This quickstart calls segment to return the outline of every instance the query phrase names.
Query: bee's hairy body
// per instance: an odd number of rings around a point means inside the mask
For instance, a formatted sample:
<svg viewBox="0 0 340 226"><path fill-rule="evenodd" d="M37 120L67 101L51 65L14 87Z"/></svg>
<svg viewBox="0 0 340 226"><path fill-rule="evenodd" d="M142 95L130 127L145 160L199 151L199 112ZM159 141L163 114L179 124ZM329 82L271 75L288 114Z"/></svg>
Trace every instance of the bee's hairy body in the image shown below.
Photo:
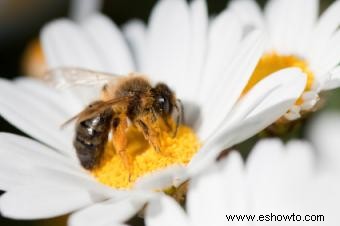
<svg viewBox="0 0 340 226"><path fill-rule="evenodd" d="M131 96L131 99L127 105L123 106L123 109L119 109L119 105L117 111L125 111L128 118L132 121L144 110L152 108L152 92L151 94L152 87L148 81L142 77L133 77L135 78L122 79L122 81L114 87L110 87L110 85L106 86L103 91L103 99L117 98L120 97ZM113 90L113 95L109 91L105 92L105 88L107 90Z"/></svg>
<svg viewBox="0 0 340 226"><path fill-rule="evenodd" d="M140 76L130 76L130 77L122 79L116 84L107 84L103 87L102 92L101 100L92 103L82 112L85 114L91 114L91 117L79 117L76 126L76 133L74 141L74 146L81 164L85 169L91 169L98 165L107 143L110 132L112 132L112 143L117 153L122 159L128 169L131 162L125 152L127 144L127 138L126 133L128 126L128 121L143 133L144 136L157 151L159 147L158 134L157 130L151 126L160 117L166 123L174 107L177 107L175 97L171 90L164 84L160 83L153 88L148 80ZM98 107L111 100L124 99L128 99L108 106L97 111Z"/></svg>

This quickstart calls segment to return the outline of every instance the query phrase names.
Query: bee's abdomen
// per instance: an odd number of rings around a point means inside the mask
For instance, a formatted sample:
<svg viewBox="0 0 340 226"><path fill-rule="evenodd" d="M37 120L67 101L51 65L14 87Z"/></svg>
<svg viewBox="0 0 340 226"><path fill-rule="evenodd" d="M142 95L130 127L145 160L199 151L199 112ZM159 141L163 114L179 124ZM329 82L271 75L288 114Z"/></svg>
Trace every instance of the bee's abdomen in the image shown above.
<svg viewBox="0 0 340 226"><path fill-rule="evenodd" d="M111 108L90 119L85 120L78 123L76 127L76 133L75 138L73 143L77 153L79 159L82 166L87 169L91 169L96 166L99 162L105 148L110 130L113 114L113 112Z"/></svg>

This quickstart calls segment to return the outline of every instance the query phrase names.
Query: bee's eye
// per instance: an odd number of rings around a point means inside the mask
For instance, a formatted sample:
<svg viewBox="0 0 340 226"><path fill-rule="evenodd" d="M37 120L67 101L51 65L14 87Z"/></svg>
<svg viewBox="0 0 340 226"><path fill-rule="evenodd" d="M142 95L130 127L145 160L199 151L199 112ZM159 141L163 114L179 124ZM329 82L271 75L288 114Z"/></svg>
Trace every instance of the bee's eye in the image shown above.
<svg viewBox="0 0 340 226"><path fill-rule="evenodd" d="M159 107L160 110L165 113L169 113L170 111L170 105L168 99L161 96L157 98L157 100Z"/></svg>

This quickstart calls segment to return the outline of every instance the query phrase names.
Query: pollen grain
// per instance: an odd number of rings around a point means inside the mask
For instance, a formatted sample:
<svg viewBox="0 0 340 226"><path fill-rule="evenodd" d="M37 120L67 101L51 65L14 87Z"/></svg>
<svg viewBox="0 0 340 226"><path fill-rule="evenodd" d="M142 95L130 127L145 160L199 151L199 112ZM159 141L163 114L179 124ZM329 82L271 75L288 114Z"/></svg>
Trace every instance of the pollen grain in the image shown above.
<svg viewBox="0 0 340 226"><path fill-rule="evenodd" d="M153 147L149 145L148 141L144 139L143 135L134 127L130 127L127 132L128 144L126 151L131 161L131 166L129 171L125 165L124 165L120 156L116 154L112 144L108 143L103 155L100 165L91 171L91 173L99 182L117 189L128 189L132 188L136 180L141 177L157 170L163 169L174 164L180 164L184 165L188 164L193 156L198 150L200 146L199 140L193 131L188 126L180 125L176 137L173 138L172 135L167 132L161 132L160 139L161 143L160 152L155 151Z"/></svg>

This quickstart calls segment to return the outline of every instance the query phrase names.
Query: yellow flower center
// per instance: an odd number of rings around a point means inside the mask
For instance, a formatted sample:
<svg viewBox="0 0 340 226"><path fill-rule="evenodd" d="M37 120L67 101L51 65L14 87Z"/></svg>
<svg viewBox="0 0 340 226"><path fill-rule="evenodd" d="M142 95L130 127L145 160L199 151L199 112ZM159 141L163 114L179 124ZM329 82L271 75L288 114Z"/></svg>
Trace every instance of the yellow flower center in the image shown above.
<svg viewBox="0 0 340 226"><path fill-rule="evenodd" d="M305 88L305 92L311 90L313 85L314 79L314 75L310 69L307 63L302 59L296 56L292 55L280 55L274 52L268 53L263 55L255 69L247 85L243 91L243 95L246 93L260 81L271 74L285 68L293 67L297 67L301 69L307 76L307 83ZM300 97L296 104L302 104L303 100Z"/></svg>
<svg viewBox="0 0 340 226"><path fill-rule="evenodd" d="M127 130L128 145L126 149L126 154L132 159L130 170L124 164L121 158L115 151L109 141L103 156L100 165L91 171L92 175L97 178L98 181L113 188L126 189L131 188L136 180L142 176L157 170L163 169L171 165L178 164L187 165L193 156L198 150L200 146L199 140L191 129L183 125L180 125L176 137L172 137L171 133L165 131L161 131L160 138L161 147L159 152L156 151L136 128L132 126Z"/></svg>

